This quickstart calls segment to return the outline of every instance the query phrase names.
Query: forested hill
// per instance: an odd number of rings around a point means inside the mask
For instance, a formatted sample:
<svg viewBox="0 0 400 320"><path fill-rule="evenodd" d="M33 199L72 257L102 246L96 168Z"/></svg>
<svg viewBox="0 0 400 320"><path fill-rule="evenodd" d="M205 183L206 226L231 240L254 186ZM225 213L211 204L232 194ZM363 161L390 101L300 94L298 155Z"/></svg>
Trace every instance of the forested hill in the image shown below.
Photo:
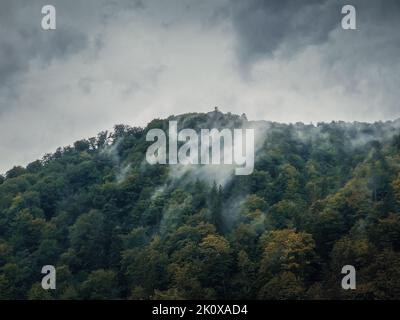
<svg viewBox="0 0 400 320"><path fill-rule="evenodd" d="M143 299L212 299L216 298L273 299L331 299L400 298L400 121L369 124L336 122L313 125L249 121L244 117L215 111L207 114L196 113L154 120L145 129L116 125L113 132L102 132L96 137L76 142L24 167L15 167L0 177L0 299L100 299L104 298ZM229 128L255 127L257 131L255 169L250 176L234 176L230 170L213 166L198 166L188 167L147 164L145 154L150 142L146 142L146 132L152 128L168 129L168 120L177 120L179 128ZM41 270L43 265L55 265L57 272L57 289L46 291L41 288ZM341 289L342 267L349 264L357 269L357 290Z"/></svg>

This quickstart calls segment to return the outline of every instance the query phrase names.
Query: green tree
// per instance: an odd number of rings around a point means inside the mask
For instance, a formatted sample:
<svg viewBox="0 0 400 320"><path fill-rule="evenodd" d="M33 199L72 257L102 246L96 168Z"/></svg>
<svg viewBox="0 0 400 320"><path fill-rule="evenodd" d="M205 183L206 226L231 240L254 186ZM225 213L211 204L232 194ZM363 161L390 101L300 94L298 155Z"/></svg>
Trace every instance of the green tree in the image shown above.
<svg viewBox="0 0 400 320"><path fill-rule="evenodd" d="M100 269L90 273L88 277L82 284L80 288L81 294L84 299L94 299L98 300L103 299L114 299L118 297L119 285L118 287L117 276L112 270L106 270Z"/></svg>
<svg viewBox="0 0 400 320"><path fill-rule="evenodd" d="M104 216L100 211L92 210L91 211L80 216L75 223L70 229L70 237L71 247L76 254L82 268L93 268L100 267L104 261L104 244L108 240L104 238Z"/></svg>

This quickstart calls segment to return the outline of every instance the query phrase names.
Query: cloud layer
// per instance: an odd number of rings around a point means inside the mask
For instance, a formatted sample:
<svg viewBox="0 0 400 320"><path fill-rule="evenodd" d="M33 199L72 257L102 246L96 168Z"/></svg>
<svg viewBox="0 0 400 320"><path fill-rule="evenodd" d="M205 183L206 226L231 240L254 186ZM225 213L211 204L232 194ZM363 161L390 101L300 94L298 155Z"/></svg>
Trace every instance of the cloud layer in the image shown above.
<svg viewBox="0 0 400 320"><path fill-rule="evenodd" d="M153 118L194 111L209 111L217 104L223 112L247 113L249 119L262 119L288 122L346 120L373 121L399 118L400 48L400 6L398 1L350 1L357 8L357 30L342 30L340 26L342 2L338 1L282 1L240 0L198 1L191 0L107 1L90 0L80 1L51 0L57 11L57 31L43 31L40 27L42 6L50 1L0 0L0 7L0 153L0 173L17 164L25 165L60 146L70 144L77 139L94 135L99 131L110 128L117 123L144 125Z"/></svg>

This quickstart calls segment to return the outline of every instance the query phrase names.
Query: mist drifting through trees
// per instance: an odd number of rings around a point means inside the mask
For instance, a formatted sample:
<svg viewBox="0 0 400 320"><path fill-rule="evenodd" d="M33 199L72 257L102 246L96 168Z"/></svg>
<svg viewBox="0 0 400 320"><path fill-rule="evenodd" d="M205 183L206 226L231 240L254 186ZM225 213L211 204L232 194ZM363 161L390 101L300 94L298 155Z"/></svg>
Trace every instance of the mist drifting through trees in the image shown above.
<svg viewBox="0 0 400 320"><path fill-rule="evenodd" d="M312 124L283 124L264 121L249 121L244 117L214 112L209 114L195 113L154 120L145 128L116 125L113 132L102 132L96 137L78 141L24 167L14 167L0 178L0 299L313 299L400 299L400 122L352 123L339 122ZM171 118L182 128L230 128L253 127L258 131L254 172L247 176L234 176L230 167L149 165L145 160L146 149L151 144L145 140L146 132L153 128L166 129ZM40 285L41 269L47 263L57 268L57 290L44 291ZM341 268L349 263L357 269L357 290L344 291L341 287Z"/></svg>

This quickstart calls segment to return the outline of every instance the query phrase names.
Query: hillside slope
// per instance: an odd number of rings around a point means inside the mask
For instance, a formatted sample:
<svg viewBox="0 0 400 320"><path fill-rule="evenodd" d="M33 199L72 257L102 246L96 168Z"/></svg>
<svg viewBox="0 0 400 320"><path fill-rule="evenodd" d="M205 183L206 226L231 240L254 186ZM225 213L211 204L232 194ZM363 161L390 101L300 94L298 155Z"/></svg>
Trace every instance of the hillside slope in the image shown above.
<svg viewBox="0 0 400 320"><path fill-rule="evenodd" d="M194 113L154 120L145 128L133 128L118 124L112 133L103 132L94 138L78 141L22 168L16 166L0 178L0 299L101 299L106 298L159 299L223 299L227 298L262 299L331 299L400 298L400 121L370 124L337 122L308 125L300 123L288 125L264 121L249 121L244 117L215 111L207 114ZM149 165L145 160L146 149L151 144L145 140L146 132L152 128L168 129L168 120L177 120L180 128L227 128L254 127L257 131L255 170L250 176L234 176L231 170L214 166L183 166ZM57 266L57 290L45 291L40 287L42 265ZM342 267L348 264L355 266L357 273L357 291L341 290Z"/></svg>

